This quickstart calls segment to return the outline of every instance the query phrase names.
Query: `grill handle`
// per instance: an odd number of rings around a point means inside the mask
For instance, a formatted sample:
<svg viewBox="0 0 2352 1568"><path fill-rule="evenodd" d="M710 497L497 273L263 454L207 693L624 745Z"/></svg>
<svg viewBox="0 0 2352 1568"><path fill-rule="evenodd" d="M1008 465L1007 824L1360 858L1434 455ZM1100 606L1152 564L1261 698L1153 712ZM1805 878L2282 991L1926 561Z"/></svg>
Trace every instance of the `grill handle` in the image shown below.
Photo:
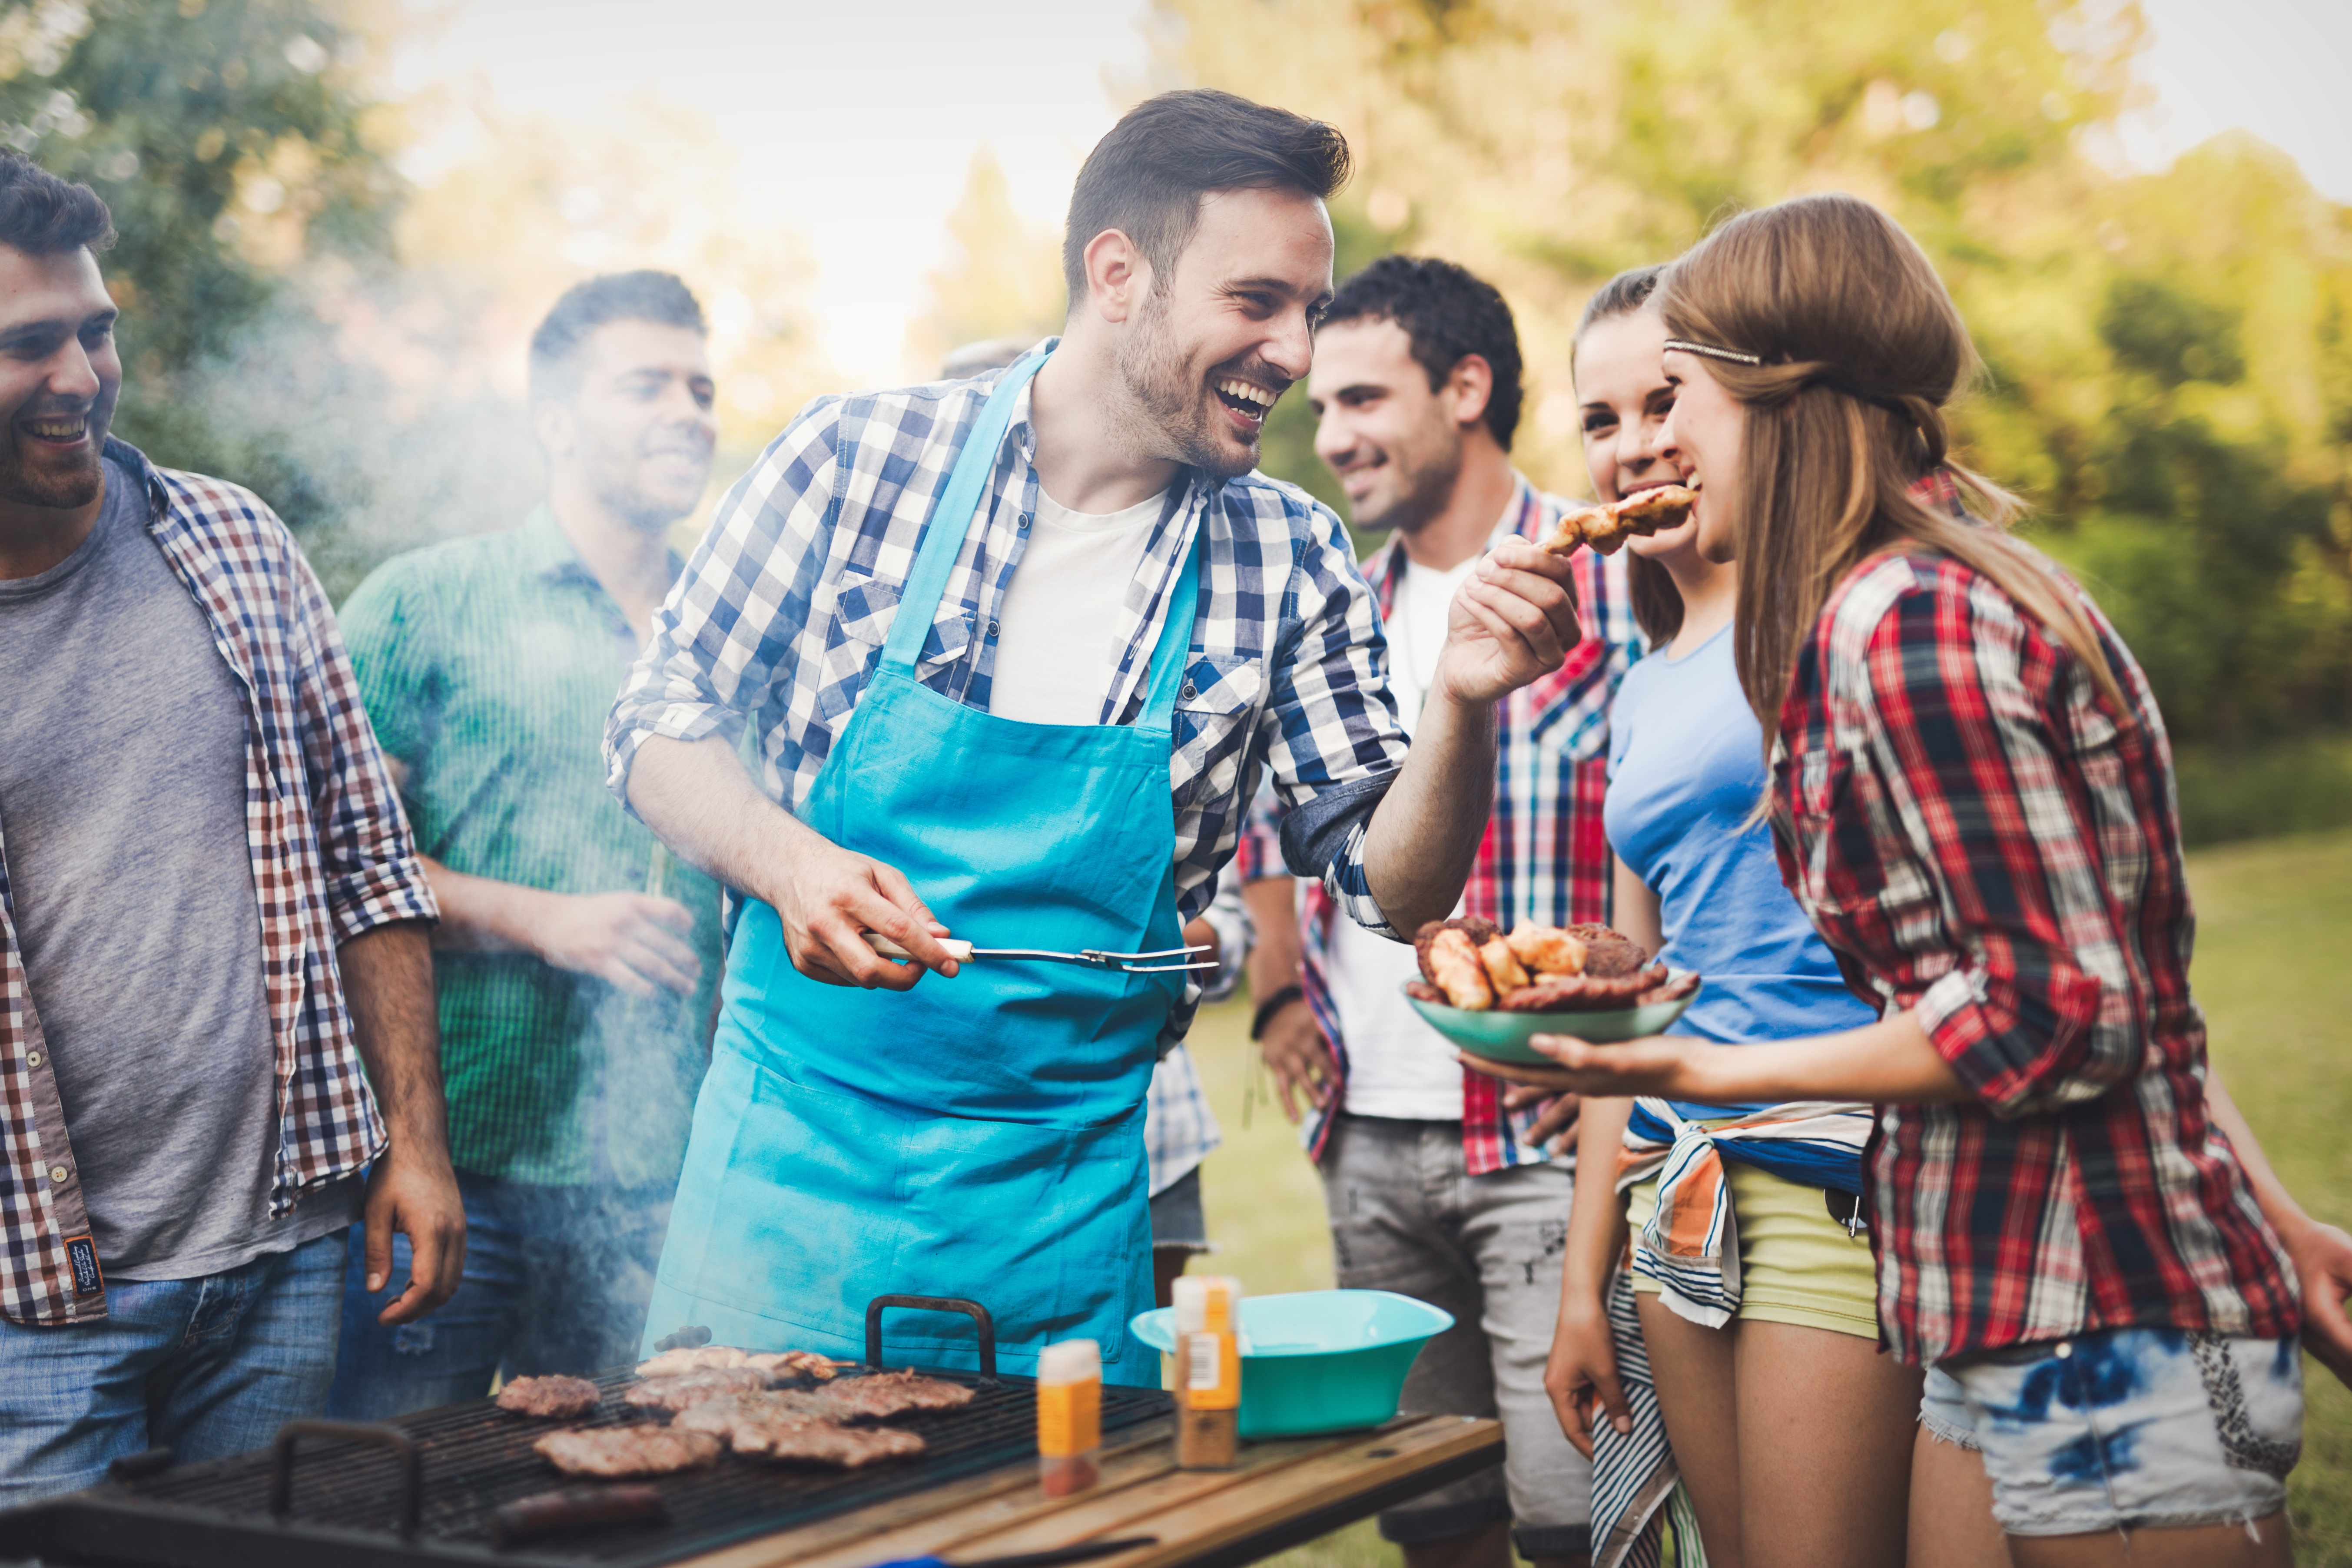
<svg viewBox="0 0 2352 1568"><path fill-rule="evenodd" d="M996 1376L995 1334L992 1317L985 1308L971 1300L901 1294L877 1296L869 1302L866 1315L866 1362L877 1371L883 1369L881 1324L884 1310L894 1308L936 1311L961 1312L972 1318L978 1328L982 1377L992 1381Z"/></svg>
<svg viewBox="0 0 2352 1568"><path fill-rule="evenodd" d="M419 1525L422 1485L421 1458L409 1435L394 1426L303 1418L282 1424L276 1439L273 1458L269 1510L273 1520L282 1521L291 1510L295 1451L299 1438L308 1437L378 1446L391 1450L400 1465L401 1482L397 1532L402 1541L413 1540Z"/></svg>

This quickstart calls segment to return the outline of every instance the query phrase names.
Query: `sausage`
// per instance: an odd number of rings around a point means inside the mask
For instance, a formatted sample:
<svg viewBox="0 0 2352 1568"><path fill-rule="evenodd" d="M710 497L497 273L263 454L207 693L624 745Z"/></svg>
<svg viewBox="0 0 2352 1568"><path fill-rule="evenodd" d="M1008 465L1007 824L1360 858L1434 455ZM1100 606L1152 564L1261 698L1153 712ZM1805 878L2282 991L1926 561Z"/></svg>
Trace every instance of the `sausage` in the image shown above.
<svg viewBox="0 0 2352 1568"><path fill-rule="evenodd" d="M492 1544L502 1547L551 1533L595 1526L628 1523L659 1523L667 1521L667 1509L659 1488L650 1484L635 1483L602 1486L573 1486L533 1494L499 1507L493 1513L488 1529Z"/></svg>
<svg viewBox="0 0 2352 1568"><path fill-rule="evenodd" d="M1459 930L1448 929L1437 932L1430 948L1429 962L1434 982L1444 991L1450 1004L1464 1010L1483 1011L1492 1007L1495 997L1480 956L1470 937Z"/></svg>
<svg viewBox="0 0 2352 1568"><path fill-rule="evenodd" d="M1480 945L1477 951L1482 963L1497 995L1529 984L1529 976L1503 938L1496 937Z"/></svg>

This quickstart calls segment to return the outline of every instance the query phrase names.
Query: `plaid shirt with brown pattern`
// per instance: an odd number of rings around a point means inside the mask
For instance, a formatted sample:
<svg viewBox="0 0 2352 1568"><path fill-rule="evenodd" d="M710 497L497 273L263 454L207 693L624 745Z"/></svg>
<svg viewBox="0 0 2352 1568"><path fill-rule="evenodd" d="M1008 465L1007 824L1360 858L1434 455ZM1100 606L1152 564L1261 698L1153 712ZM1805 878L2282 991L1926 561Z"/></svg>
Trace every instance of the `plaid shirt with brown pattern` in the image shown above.
<svg viewBox="0 0 2352 1568"><path fill-rule="evenodd" d="M208 621L218 650L242 685L247 722L247 824L280 1097L272 1213L359 1169L383 1151L387 1139L357 1050L336 960L337 945L387 922L437 919L437 908L367 718L329 601L289 532L265 503L240 487L191 473L156 468L129 445L110 440L107 454L142 476L152 504L151 531ZM0 1315L18 1323L67 1324L104 1317L107 1302L56 1080L21 955L4 859L0 861Z"/></svg>

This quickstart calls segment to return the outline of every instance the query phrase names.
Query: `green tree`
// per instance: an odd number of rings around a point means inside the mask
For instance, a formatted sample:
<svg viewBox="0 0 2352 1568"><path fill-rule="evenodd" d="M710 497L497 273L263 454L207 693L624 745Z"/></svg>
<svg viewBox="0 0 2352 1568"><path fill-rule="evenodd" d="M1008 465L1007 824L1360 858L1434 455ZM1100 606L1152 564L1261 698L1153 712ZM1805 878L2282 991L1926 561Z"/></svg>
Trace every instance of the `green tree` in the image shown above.
<svg viewBox="0 0 2352 1568"><path fill-rule="evenodd" d="M947 221L950 259L927 276L933 304L909 332L909 352L927 370L960 345L986 340L1036 339L1058 331L1066 315L1066 293L1061 273L1060 237L1055 230L1029 223L1014 207L1008 181L993 152L984 146L973 156L962 196Z"/></svg>
<svg viewBox="0 0 2352 1568"><path fill-rule="evenodd" d="M1360 172L1335 207L1344 261L1389 245L1456 259L1496 283L1515 306L1529 370L1530 414L1514 454L1536 481L1571 493L1584 485L1567 364L1575 320L1591 289L1620 268L1671 258L1724 215L1810 190L1847 189L1885 205L1918 237L1956 294L1991 374L1957 412L1969 459L2028 493L2040 538L2087 576L2147 664L2177 735L2236 743L2352 719L2352 499L2344 455L2352 423L2352 211L2316 196L2288 159L2246 136L2218 138L2160 175L2117 177L2111 138L2147 29L2135 4L1940 0L1895 8L1857 0L1670 0L1634 8L1594 0L1161 0L1168 74L1330 119L1350 136ZM1302 411L1285 399L1268 430L1267 469L1329 494Z"/></svg>

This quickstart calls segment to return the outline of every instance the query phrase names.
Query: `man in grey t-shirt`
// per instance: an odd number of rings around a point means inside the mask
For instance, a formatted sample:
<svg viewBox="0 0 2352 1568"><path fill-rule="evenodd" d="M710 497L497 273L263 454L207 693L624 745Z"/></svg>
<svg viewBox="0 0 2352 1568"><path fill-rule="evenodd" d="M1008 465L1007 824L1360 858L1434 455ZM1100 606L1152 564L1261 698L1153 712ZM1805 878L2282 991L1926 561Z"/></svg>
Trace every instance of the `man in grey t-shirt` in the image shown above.
<svg viewBox="0 0 2352 1568"><path fill-rule="evenodd" d="M281 524L247 491L157 468L107 434L121 382L111 303L92 253L112 237L104 204L9 153L0 156L0 1505L94 1483L113 1458L161 1445L191 1460L261 1447L285 1419L320 1412L333 1372L346 1229L363 1219L372 1267L386 1272L394 1231L410 1236L415 1266L387 1317L421 1317L456 1287L464 1225L446 1152L426 931L436 913L324 598Z"/></svg>

